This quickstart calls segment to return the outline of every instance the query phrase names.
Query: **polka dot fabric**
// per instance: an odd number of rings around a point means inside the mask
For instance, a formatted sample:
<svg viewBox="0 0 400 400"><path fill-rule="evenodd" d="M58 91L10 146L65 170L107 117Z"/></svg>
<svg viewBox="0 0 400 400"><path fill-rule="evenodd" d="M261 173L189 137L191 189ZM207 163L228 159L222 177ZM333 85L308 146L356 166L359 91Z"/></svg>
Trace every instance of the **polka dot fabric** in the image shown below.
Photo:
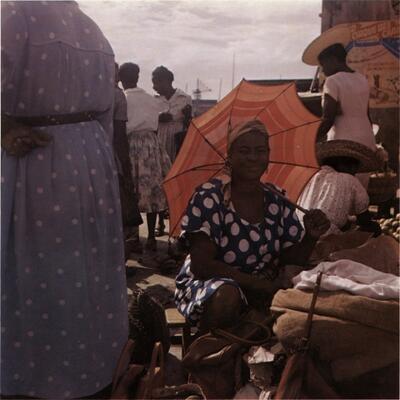
<svg viewBox="0 0 400 400"><path fill-rule="evenodd" d="M42 398L80 398L95 393L110 383L119 356L128 336L126 290L118 186L112 149L111 130L114 83L114 58L111 49L95 24L81 12L75 2L2 2L2 89L4 96L2 111L14 116L29 116L89 111L106 111L100 120L39 128L53 136L49 146L35 149L23 158L11 157L2 152L1 206L2 210L1 329L1 394L6 395L20 395ZM83 37L80 46L76 42L78 37Z"/></svg>
<svg viewBox="0 0 400 400"><path fill-rule="evenodd" d="M225 205L224 201L222 180L216 178L199 187L190 201L182 221L182 230L181 237L184 241L188 233L201 232L207 234L217 247L217 259L245 273L254 274L262 274L274 279L281 250L290 246L300 241L303 235L303 229L297 218L294 207L280 198L265 187L264 194L265 215L263 220L258 224L251 224L239 216L235 210L233 204ZM175 301L179 310L188 320L194 324L198 321L203 310L203 304L215 291L222 284L238 285L230 279L214 279L203 281L196 279L190 269L190 256L188 256L176 279Z"/></svg>

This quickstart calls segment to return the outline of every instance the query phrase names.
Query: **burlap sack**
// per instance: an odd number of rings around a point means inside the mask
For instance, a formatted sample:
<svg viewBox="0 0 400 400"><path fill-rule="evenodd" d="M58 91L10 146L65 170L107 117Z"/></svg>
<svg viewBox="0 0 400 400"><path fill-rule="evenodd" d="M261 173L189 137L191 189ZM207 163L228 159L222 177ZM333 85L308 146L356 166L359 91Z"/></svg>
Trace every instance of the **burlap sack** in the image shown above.
<svg viewBox="0 0 400 400"><path fill-rule="evenodd" d="M398 361L399 347L399 301L383 301L360 296L356 296L343 292L320 292L314 313L312 336L310 340L310 347L318 352L319 359L330 363L334 380L339 381L352 379L365 373L385 367ZM305 334L304 328L312 293L293 289L278 291L272 302L271 311L279 317L274 326L274 332L285 347L289 350L297 340Z"/></svg>
<svg viewBox="0 0 400 400"><path fill-rule="evenodd" d="M357 296L342 291L338 292L320 292L317 300L315 311L316 314L340 319L346 321L357 323L377 329L380 329L392 333L398 334L399 330L399 302L394 300L378 300L362 296ZM271 309L275 314L289 310L308 312L309 305L313 293L295 289L279 290L274 297L272 302Z"/></svg>
<svg viewBox="0 0 400 400"><path fill-rule="evenodd" d="M380 369L398 361L399 347L399 338L397 334L392 333L360 324L320 315L314 315L312 335L310 341L311 351L316 350L320 359L330 363L333 380L338 382L355 378L371 371ZM279 317L274 326L274 332L285 347L289 349L298 339L304 335L303 329L308 313L290 310L286 310Z"/></svg>
<svg viewBox="0 0 400 400"><path fill-rule="evenodd" d="M331 234L320 239L315 246L313 251L308 262L312 265L316 265L320 262L329 260L330 254L337 251L359 247L372 237L372 233L368 232L364 232L356 230L353 230L339 234Z"/></svg>
<svg viewBox="0 0 400 400"><path fill-rule="evenodd" d="M328 257L330 261L336 261L342 259L349 259L371 267L382 272L393 274L399 276L399 244L394 238L387 235L382 235L376 238L372 238L362 245L355 248L336 251L332 253Z"/></svg>

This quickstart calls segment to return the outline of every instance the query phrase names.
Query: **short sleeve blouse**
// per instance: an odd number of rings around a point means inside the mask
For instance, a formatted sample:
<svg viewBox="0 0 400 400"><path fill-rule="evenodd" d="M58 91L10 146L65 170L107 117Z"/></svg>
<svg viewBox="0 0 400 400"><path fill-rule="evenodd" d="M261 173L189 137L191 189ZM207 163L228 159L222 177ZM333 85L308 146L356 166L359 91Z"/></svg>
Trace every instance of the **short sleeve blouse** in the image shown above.
<svg viewBox="0 0 400 400"><path fill-rule="evenodd" d="M281 250L291 246L301 240L303 235L303 229L298 219L293 206L273 193L266 186L264 190L264 198L265 210L264 219L258 224L252 224L241 218L235 210L232 203L225 206L222 187L224 183L216 178L198 187L188 205L185 215L182 220L182 230L181 237L186 238L188 233L203 232L217 245L217 259L229 265L237 267L243 272L252 273L260 272L269 264L277 264Z"/></svg>

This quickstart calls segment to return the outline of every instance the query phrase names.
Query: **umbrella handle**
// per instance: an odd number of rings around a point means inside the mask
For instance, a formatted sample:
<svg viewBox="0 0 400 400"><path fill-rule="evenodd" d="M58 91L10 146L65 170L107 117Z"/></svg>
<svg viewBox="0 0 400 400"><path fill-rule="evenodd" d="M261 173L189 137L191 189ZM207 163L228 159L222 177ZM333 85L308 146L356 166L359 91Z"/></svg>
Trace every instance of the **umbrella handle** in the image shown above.
<svg viewBox="0 0 400 400"><path fill-rule="evenodd" d="M266 185L271 191L282 199L290 204L297 209L305 214L308 214L309 210L306 209L302 207L296 203L292 201L285 196L280 192L273 187L272 185L267 183Z"/></svg>
<svg viewBox="0 0 400 400"><path fill-rule="evenodd" d="M289 201L292 205L300 211L304 213L304 214L308 214L309 210L306 209L302 207L296 203Z"/></svg>

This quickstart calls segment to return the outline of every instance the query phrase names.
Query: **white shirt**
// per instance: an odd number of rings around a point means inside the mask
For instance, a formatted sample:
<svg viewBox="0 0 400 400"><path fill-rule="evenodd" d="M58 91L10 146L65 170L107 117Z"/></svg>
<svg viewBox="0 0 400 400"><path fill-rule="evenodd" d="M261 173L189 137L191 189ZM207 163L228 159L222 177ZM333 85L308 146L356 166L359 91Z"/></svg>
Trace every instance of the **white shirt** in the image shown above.
<svg viewBox="0 0 400 400"><path fill-rule="evenodd" d="M341 115L336 116L334 124L328 133L328 140L341 139L354 141L365 145L375 151L376 145L372 127L367 114L369 97L369 86L368 81L365 76L357 72L339 72L326 78L323 91L324 95L328 94L340 104Z"/></svg>
<svg viewBox="0 0 400 400"><path fill-rule="evenodd" d="M158 135L161 146L166 150L172 162L176 159L176 151L175 134L183 130L184 113L183 115L182 110L186 105L191 105L192 101L191 97L179 89L176 89L174 93L169 100L162 96L156 98L159 102L160 112L166 112L172 114L172 121L168 122L162 122L159 124Z"/></svg>
<svg viewBox="0 0 400 400"><path fill-rule="evenodd" d="M350 174L338 172L329 166L324 165L319 172L314 175L304 189L297 203L306 209L319 209L323 211L331 222L331 226L329 230L325 235L332 233L340 233L340 229L346 224L350 215L357 215L367 210L369 203L369 198L366 191L357 178ZM299 219L303 224L303 213L299 214Z"/></svg>
<svg viewBox="0 0 400 400"><path fill-rule="evenodd" d="M160 112L167 112L172 115L173 121L178 122L183 122L184 116L181 110L187 105L192 105L192 101L191 96L179 89L176 89L174 94L172 95L170 99L167 99L163 96L156 97L160 104Z"/></svg>
<svg viewBox="0 0 400 400"><path fill-rule="evenodd" d="M160 108L158 101L152 96L139 87L134 88L125 89L125 93L127 101L127 112L128 116L127 129L127 133L140 130L146 130L157 131L158 125L158 119Z"/></svg>

